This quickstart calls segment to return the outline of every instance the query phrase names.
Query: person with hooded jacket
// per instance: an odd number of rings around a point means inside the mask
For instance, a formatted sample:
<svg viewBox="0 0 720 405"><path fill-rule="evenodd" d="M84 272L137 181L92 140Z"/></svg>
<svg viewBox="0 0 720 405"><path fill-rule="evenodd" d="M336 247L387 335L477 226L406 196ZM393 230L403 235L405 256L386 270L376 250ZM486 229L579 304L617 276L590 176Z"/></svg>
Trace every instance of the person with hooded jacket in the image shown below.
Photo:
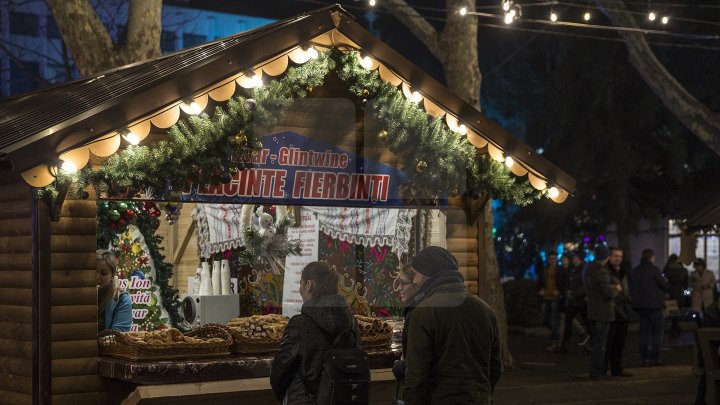
<svg viewBox="0 0 720 405"><path fill-rule="evenodd" d="M325 355L338 335L350 329L354 332L352 345L360 348L360 334L353 317L348 309L346 300L337 294L338 274L325 262L314 262L307 265L302 271L299 290L304 302L300 313L291 318L284 332L279 349L272 361L270 383L276 398L284 404L300 405L316 403L314 397L318 390L322 374Z"/></svg>
<svg viewBox="0 0 720 405"><path fill-rule="evenodd" d="M467 291L456 260L446 249L431 245L420 251L411 262L416 273L413 281L420 286L415 298L415 306L409 326L406 359L404 398L406 404L490 404L502 371L499 331L496 317L490 306L478 297Z"/></svg>

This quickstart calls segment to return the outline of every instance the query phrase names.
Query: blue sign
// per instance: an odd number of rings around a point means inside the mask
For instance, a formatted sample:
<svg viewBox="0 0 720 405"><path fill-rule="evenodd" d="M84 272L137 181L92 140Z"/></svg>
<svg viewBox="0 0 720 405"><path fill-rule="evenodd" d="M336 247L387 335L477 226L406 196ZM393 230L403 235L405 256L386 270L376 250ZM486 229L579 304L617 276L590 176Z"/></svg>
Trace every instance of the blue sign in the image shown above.
<svg viewBox="0 0 720 405"><path fill-rule="evenodd" d="M263 149L255 152L252 159L255 167L237 172L228 184L206 185L189 184L181 195L181 201L228 203L239 203L334 206L359 206L396 207L405 205L399 194L400 185L407 183L407 176L394 167L369 160L350 152L325 144L290 131L263 136Z"/></svg>

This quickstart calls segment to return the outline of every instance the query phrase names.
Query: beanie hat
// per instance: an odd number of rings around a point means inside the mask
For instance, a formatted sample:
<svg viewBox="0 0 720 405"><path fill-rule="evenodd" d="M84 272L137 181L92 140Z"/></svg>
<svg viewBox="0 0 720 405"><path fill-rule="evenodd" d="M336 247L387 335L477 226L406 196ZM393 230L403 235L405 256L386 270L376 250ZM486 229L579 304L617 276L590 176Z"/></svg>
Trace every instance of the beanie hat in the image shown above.
<svg viewBox="0 0 720 405"><path fill-rule="evenodd" d="M455 257L447 250L443 248L435 246L430 246L421 250L412 260L412 267L421 274L428 277L432 277L438 274L457 271L458 267L458 263Z"/></svg>
<svg viewBox="0 0 720 405"><path fill-rule="evenodd" d="M599 261L602 261L606 259L610 256L610 251L608 247L604 245L598 245L595 249L594 253L595 255L595 259Z"/></svg>

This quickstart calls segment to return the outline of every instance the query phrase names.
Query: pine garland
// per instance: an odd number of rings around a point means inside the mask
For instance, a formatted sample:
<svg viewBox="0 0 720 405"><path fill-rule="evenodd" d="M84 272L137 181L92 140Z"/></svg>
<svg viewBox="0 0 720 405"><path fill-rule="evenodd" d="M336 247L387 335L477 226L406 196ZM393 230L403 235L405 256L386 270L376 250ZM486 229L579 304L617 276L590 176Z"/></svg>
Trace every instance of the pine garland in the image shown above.
<svg viewBox="0 0 720 405"><path fill-rule="evenodd" d="M381 80L376 70L369 71L359 65L358 52L351 52L341 56L339 77L348 83L350 91L360 98L370 100L364 108L370 108L384 125L387 135L387 147L394 152L405 151L404 169L409 174L411 187L416 189L414 194L434 198L446 193L452 194L462 192L466 195L488 191L494 198L499 198L521 205L526 205L539 197L540 193L533 189L525 180L512 176L506 167L485 155L478 157L475 148L464 138L450 131L440 118L432 118L416 104L407 100L401 91Z"/></svg>

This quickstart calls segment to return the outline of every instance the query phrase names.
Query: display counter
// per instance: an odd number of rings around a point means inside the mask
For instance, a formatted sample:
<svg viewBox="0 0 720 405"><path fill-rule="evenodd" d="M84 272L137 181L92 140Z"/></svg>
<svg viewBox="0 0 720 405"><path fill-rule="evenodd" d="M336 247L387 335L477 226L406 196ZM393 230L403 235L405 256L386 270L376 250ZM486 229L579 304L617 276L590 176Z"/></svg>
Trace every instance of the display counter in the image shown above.
<svg viewBox="0 0 720 405"><path fill-rule="evenodd" d="M270 370L273 354L263 356L243 356L235 355L213 359L194 359L190 360L134 362L105 357L99 358L99 375L108 379L111 392L112 402L126 404L196 403L201 400L211 400L215 403L235 403L239 400L266 401L275 401L269 382ZM371 393L373 400L381 402L391 398L394 393L395 382L391 369L394 361L400 358L402 350L398 349L367 349L371 371L372 384Z"/></svg>

